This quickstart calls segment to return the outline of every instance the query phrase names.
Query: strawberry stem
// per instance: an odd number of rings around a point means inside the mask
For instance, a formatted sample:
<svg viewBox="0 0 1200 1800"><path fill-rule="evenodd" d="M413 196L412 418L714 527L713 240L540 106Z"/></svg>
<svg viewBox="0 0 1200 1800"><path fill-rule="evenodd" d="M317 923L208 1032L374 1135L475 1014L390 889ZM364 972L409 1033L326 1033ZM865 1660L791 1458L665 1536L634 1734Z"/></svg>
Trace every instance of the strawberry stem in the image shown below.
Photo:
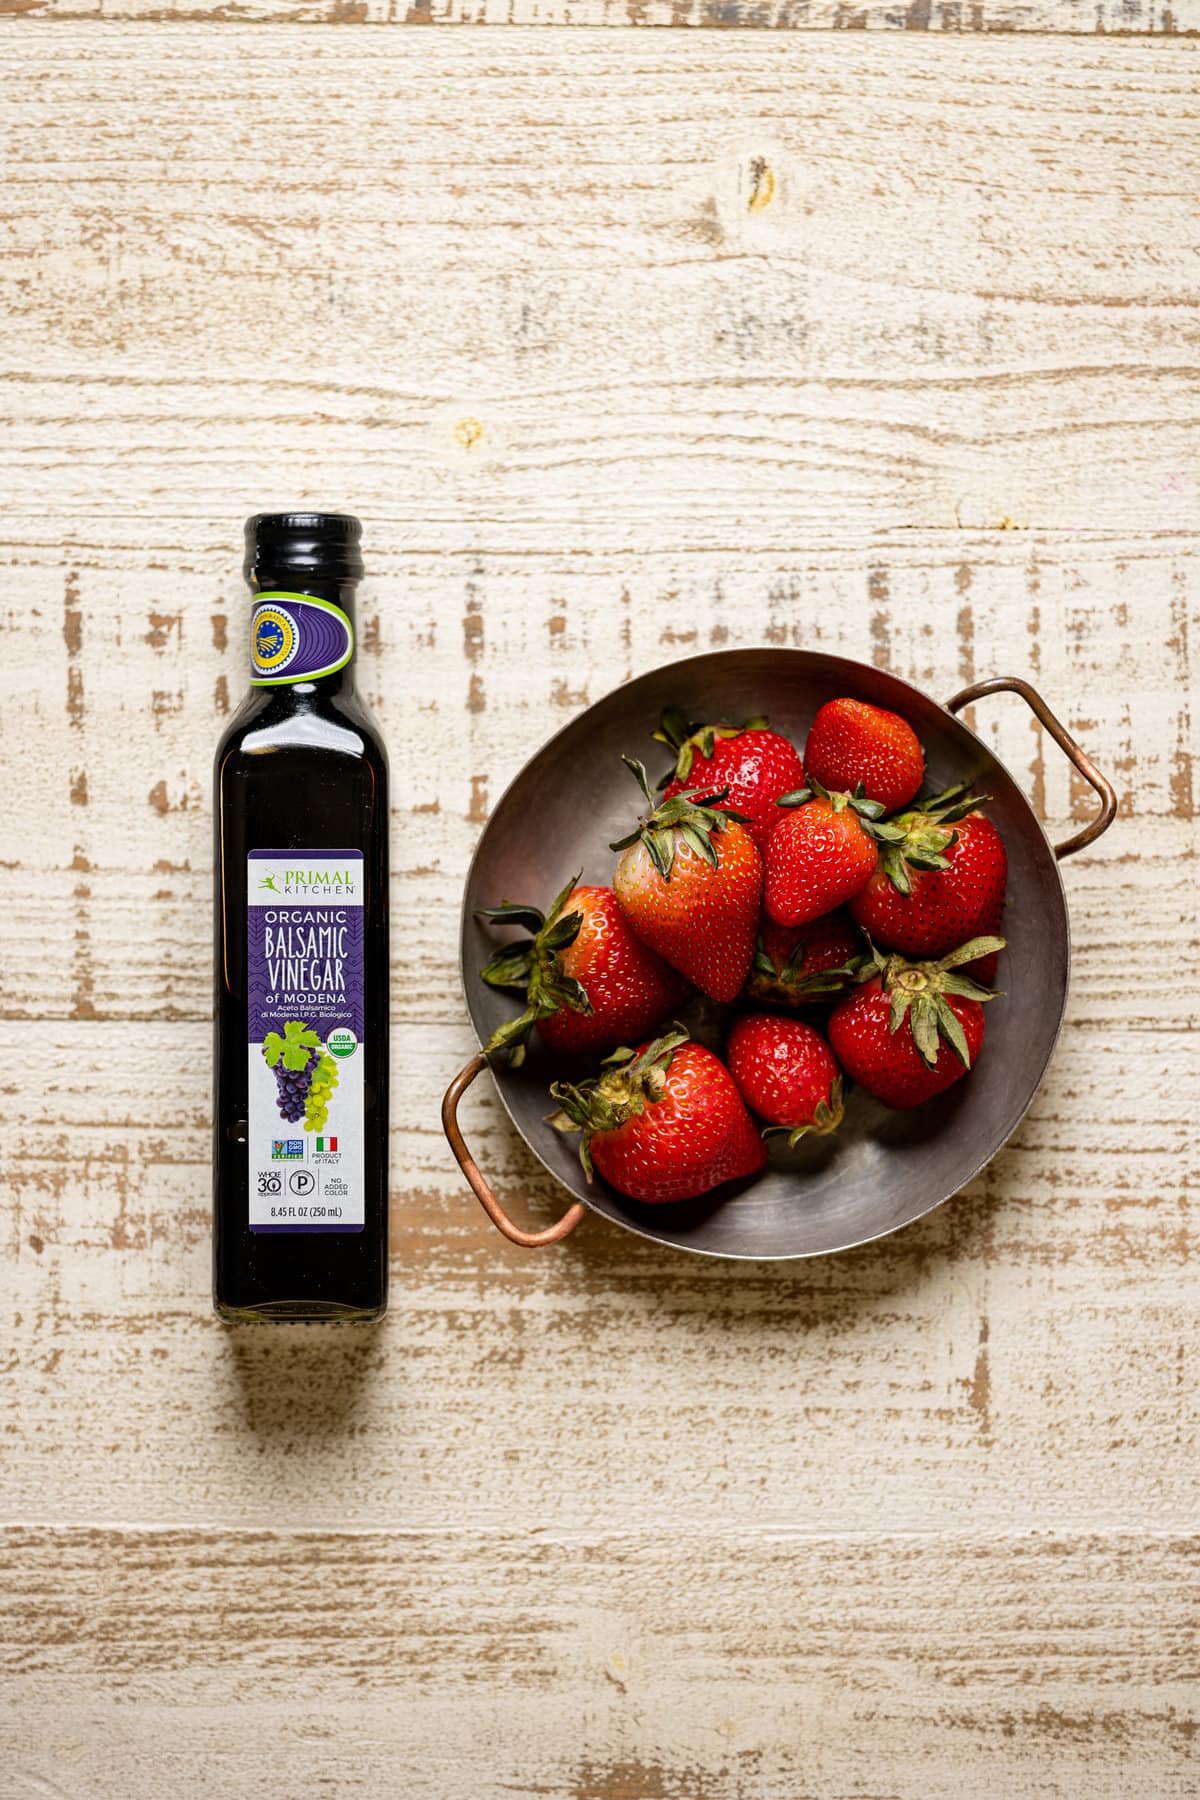
<svg viewBox="0 0 1200 1800"><path fill-rule="evenodd" d="M803 805L816 798L824 800L836 814L851 807L871 830L875 821L881 819L885 809L883 803L866 797L864 785L860 782L853 792L828 790L818 781L810 776L805 787L780 796L775 803L780 807L793 808Z"/></svg>
<svg viewBox="0 0 1200 1800"><path fill-rule="evenodd" d="M843 1081L840 1075L832 1081L827 1099L818 1102L811 1122L794 1128L774 1125L765 1127L762 1134L765 1139L775 1135L787 1134L787 1148L793 1148L805 1137L810 1135L819 1136L830 1135L838 1129L844 1117L843 1090Z"/></svg>
<svg viewBox="0 0 1200 1800"><path fill-rule="evenodd" d="M872 828L881 845L878 867L903 896L911 893L910 870L939 871L950 867L946 853L957 841L958 834L951 827L985 802L989 796L971 792L971 783L963 782L917 803L888 822Z"/></svg>
<svg viewBox="0 0 1200 1800"><path fill-rule="evenodd" d="M950 1045L968 1070L971 1066L969 1048L960 1022L945 997L951 995L985 1004L999 995L955 971L965 964L1005 949L1006 939L988 935L971 939L937 961L914 962L895 954L883 955L872 943L856 974L860 983L879 977L883 992L890 996L889 1031L894 1034L907 1023L921 1057L930 1068L936 1064L942 1039Z"/></svg>
<svg viewBox="0 0 1200 1800"><path fill-rule="evenodd" d="M740 726L725 724L706 724L690 721L685 713L675 707L666 707L661 714L659 729L652 734L655 741L665 744L675 755L675 764L657 783L660 790L676 779L686 782L690 775L696 753L711 761L716 741L733 739L744 731L767 728L768 720L764 714L747 720Z"/></svg>
<svg viewBox="0 0 1200 1800"><path fill-rule="evenodd" d="M731 820L745 825L746 816L718 806L728 795L727 787L712 791L699 788L685 791L655 805L643 763L622 755L622 760L632 772L652 810L624 837L610 844L612 850L621 852L641 840L661 880L670 881L680 838L693 853L715 869L719 866L719 853L713 838L721 833Z"/></svg>
<svg viewBox="0 0 1200 1800"><path fill-rule="evenodd" d="M808 953L805 941L802 937L789 954L782 967L778 967L766 948L760 933L752 965L754 974L765 978L790 999L811 998L826 994L833 995L841 993L856 979L860 961L857 956L841 965L800 975Z"/></svg>
<svg viewBox="0 0 1200 1800"><path fill-rule="evenodd" d="M523 1013L497 1027L484 1049L485 1056L505 1054L514 1068L524 1061L528 1037L539 1020L549 1017L564 1007L587 1016L595 1010L585 988L578 980L563 973L559 954L576 941L583 923L582 912L563 913L563 908L581 878L576 874L557 895L545 916L536 908L504 901L499 907L478 909L476 916L498 924L523 926L533 936L501 947L479 973L488 986L525 993L527 1004Z"/></svg>
<svg viewBox="0 0 1200 1800"><path fill-rule="evenodd" d="M558 1110L546 1121L560 1133L581 1132L580 1157L589 1184L594 1175L590 1149L591 1138L598 1132L613 1132L662 1098L674 1053L690 1039L688 1031L677 1023L672 1030L649 1044L639 1055L626 1046L613 1051L601 1065L601 1074L576 1084L556 1081L550 1088L551 1097L558 1103Z"/></svg>

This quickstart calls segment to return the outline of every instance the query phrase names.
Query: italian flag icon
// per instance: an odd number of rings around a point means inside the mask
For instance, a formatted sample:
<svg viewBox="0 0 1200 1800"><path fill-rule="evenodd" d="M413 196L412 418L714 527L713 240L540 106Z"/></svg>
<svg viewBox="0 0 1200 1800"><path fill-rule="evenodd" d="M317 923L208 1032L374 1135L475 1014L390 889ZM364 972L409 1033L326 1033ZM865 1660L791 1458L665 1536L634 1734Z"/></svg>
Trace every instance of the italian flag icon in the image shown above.
<svg viewBox="0 0 1200 1800"><path fill-rule="evenodd" d="M317 1153L330 1152L336 1152L338 1148L338 1141L336 1137L325 1138L318 1135L315 1146Z"/></svg>

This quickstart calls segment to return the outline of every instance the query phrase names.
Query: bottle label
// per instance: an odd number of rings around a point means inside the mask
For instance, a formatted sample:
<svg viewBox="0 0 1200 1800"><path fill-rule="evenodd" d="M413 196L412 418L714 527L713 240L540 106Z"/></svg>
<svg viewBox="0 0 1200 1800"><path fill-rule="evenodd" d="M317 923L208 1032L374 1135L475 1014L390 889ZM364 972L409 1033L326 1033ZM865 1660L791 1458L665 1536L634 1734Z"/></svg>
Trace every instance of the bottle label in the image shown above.
<svg viewBox="0 0 1200 1800"><path fill-rule="evenodd" d="M308 596L274 591L257 595L251 626L251 680L253 685L286 685L335 673L349 662L354 652L354 630L346 613L333 603Z"/></svg>
<svg viewBox="0 0 1200 1800"><path fill-rule="evenodd" d="M249 1226L253 1232L360 1231L364 1225L364 1032L363 855L357 851L256 850L248 853L248 880Z"/></svg>

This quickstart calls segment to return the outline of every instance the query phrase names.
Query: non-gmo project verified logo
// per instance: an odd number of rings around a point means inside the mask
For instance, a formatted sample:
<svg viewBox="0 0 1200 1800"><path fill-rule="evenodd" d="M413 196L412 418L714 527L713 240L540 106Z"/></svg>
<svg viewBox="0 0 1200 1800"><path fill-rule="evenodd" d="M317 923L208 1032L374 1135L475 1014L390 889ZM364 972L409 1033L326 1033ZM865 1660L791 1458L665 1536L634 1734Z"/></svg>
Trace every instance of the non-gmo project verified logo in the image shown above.
<svg viewBox="0 0 1200 1800"><path fill-rule="evenodd" d="M273 1140L272 1155L273 1160L303 1160L304 1154L304 1145L303 1140Z"/></svg>

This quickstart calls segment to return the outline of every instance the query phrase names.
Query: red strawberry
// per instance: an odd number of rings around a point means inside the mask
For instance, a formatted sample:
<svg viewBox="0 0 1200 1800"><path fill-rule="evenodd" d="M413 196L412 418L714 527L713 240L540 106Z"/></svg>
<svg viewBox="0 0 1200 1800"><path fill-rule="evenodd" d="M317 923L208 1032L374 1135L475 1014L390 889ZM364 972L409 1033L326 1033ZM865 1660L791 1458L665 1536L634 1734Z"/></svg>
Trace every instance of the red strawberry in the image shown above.
<svg viewBox="0 0 1200 1800"><path fill-rule="evenodd" d="M684 793L662 803L627 836L610 847L624 852L616 866L612 885L626 920L641 939L715 1001L731 1001L740 992L753 959L762 886L762 866L757 849L739 818ZM649 803L654 807L643 765L626 758Z"/></svg>
<svg viewBox="0 0 1200 1800"><path fill-rule="evenodd" d="M821 706L811 727L803 758L808 776L830 790L854 792L860 785L868 798L881 802L888 813L910 803L920 789L924 775L924 757L918 738L908 722L895 713L849 698L837 698Z"/></svg>
<svg viewBox="0 0 1200 1800"><path fill-rule="evenodd" d="M501 924L525 926L534 936L505 946L481 972L482 979L494 987L516 989L527 995L525 1012L498 1028L487 1045L487 1054L508 1049L514 1066L523 1060L526 1040L535 1023L548 1047L565 1054L605 1050L650 1031L681 1002L689 989L685 979L644 945L627 924L610 889L571 883L557 896L545 917L535 908L503 903L500 907L481 910L479 916Z"/></svg>
<svg viewBox="0 0 1200 1800"><path fill-rule="evenodd" d="M760 852L777 821L776 803L780 796L804 786L804 771L799 754L787 738L767 728L765 720L755 720L740 728L727 725L693 726L676 709L665 709L656 738L677 753L673 777L664 784L666 800L689 790L707 792L722 787L728 794L722 806L739 814Z"/></svg>
<svg viewBox="0 0 1200 1800"><path fill-rule="evenodd" d="M807 1023L770 1014L754 1014L738 1019L727 1041L728 1068L748 1106L772 1127L788 1130L790 1146L810 1132L825 1135L835 1130L843 1117L841 1076L837 1062L822 1036Z"/></svg>
<svg viewBox="0 0 1200 1800"><path fill-rule="evenodd" d="M783 813L768 842L765 858L765 907L779 925L802 925L824 915L858 892L874 872L878 858L877 845L865 821L876 819L882 810L878 802L820 788L785 797L779 804L795 808Z"/></svg>
<svg viewBox="0 0 1200 1800"><path fill-rule="evenodd" d="M804 925L791 927L779 925L765 913L761 921L758 947L746 987L747 997L787 1007L818 1003L844 991L852 984L851 962L861 954L863 944L847 912L840 910Z"/></svg>
<svg viewBox="0 0 1200 1800"><path fill-rule="evenodd" d="M846 1073L890 1107L904 1109L915 1107L958 1081L976 1061L984 1039L983 1002L997 997L959 972L964 965L1002 949L1005 940L987 935L966 943L937 962L911 963L897 956L875 960L879 973L836 1007L829 1020L829 1040Z"/></svg>
<svg viewBox="0 0 1200 1800"><path fill-rule="evenodd" d="M963 793L961 785L880 827L882 844L877 872L850 904L855 919L875 941L910 956L937 958L970 937L997 934L1002 922L1008 862L1003 842L994 824L976 810L982 797ZM995 979L996 957L985 958L973 972L984 982Z"/></svg>
<svg viewBox="0 0 1200 1800"><path fill-rule="evenodd" d="M581 1159L590 1181L594 1167L616 1190L636 1201L662 1203L694 1198L725 1182L757 1173L766 1163L766 1150L729 1072L713 1053L689 1041L686 1032L677 1030L635 1052L624 1048L606 1060L600 1077L577 1085L556 1082L550 1090L562 1109L550 1122L561 1131L582 1130Z"/></svg>

